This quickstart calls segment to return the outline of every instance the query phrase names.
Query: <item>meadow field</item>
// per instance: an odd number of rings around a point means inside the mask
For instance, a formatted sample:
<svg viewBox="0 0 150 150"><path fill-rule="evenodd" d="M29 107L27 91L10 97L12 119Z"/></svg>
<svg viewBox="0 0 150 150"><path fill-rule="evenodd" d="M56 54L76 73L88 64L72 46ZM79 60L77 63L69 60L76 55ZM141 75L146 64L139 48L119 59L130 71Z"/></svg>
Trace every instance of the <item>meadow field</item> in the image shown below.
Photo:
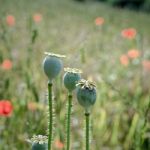
<svg viewBox="0 0 150 150"><path fill-rule="evenodd" d="M51 52L67 56L62 59L64 67L77 68L82 70L82 78L95 82L97 93L96 104L92 107L90 124L91 132L90 136L91 140L90 144L91 150L150 150L150 14L117 8L113 8L105 4L94 1L88 1L84 3L70 0L0 0L0 150L31 150L31 144L27 141L34 135L47 135L47 130L48 126L47 119L48 110L47 91L47 85L48 79L45 75L42 67L42 63L45 56L44 52ZM62 70L60 75L53 82L54 103L55 107L54 114L54 133L53 146L52 150L65 150L65 126L67 95L67 91L63 84L63 78L64 70ZM74 91L73 98L73 108L71 122L71 150L84 150L85 141L84 138L84 110L78 103L76 97L76 91Z"/></svg>

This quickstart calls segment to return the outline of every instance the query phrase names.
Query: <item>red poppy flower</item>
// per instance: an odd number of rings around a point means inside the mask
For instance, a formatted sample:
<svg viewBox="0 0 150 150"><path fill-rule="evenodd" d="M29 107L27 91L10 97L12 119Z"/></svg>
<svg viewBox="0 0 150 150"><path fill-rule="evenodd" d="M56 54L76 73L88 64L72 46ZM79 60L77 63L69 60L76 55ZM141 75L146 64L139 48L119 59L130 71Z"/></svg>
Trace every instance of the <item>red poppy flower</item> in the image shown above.
<svg viewBox="0 0 150 150"><path fill-rule="evenodd" d="M16 25L15 24L15 17L11 15L9 15L6 17L6 21L7 25L12 26Z"/></svg>
<svg viewBox="0 0 150 150"><path fill-rule="evenodd" d="M135 49L130 49L132 50L129 50L127 54L129 58L134 59L140 56L140 54L139 50Z"/></svg>
<svg viewBox="0 0 150 150"><path fill-rule="evenodd" d="M36 14L34 14L33 17L34 22L38 23L41 22L42 18L42 15L38 13Z"/></svg>
<svg viewBox="0 0 150 150"><path fill-rule="evenodd" d="M103 24L104 24L104 19L105 18L99 17L95 19L95 25L99 26Z"/></svg>
<svg viewBox="0 0 150 150"><path fill-rule="evenodd" d="M121 55L120 59L120 63L125 66L128 66L129 62L128 56L124 54L122 55Z"/></svg>
<svg viewBox="0 0 150 150"><path fill-rule="evenodd" d="M142 63L144 69L148 71L150 71L150 60L144 60Z"/></svg>
<svg viewBox="0 0 150 150"><path fill-rule="evenodd" d="M55 142L55 146L57 149L61 149L64 148L64 144L59 140L56 140Z"/></svg>
<svg viewBox="0 0 150 150"><path fill-rule="evenodd" d="M11 102L7 100L1 100L0 103L0 116L4 116L7 117L11 115L13 110L13 107Z"/></svg>
<svg viewBox="0 0 150 150"><path fill-rule="evenodd" d="M123 30L122 31L121 33L122 37L129 39L134 39L136 35L137 34L136 29L132 28L128 28Z"/></svg>
<svg viewBox="0 0 150 150"><path fill-rule="evenodd" d="M2 62L1 67L5 70L10 70L12 67L12 61L8 59L6 59Z"/></svg>
<svg viewBox="0 0 150 150"><path fill-rule="evenodd" d="M36 111L39 107L38 103L34 102L29 102L27 105L28 109L31 111Z"/></svg>

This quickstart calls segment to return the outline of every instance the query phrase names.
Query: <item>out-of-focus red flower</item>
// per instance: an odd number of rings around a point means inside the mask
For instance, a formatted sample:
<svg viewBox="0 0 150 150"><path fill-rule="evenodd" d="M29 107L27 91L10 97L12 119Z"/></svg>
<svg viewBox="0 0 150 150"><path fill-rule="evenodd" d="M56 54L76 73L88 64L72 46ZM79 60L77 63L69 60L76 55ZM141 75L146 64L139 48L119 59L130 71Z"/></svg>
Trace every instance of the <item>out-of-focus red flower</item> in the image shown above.
<svg viewBox="0 0 150 150"><path fill-rule="evenodd" d="M34 13L33 18L34 22L38 23L41 22L42 18L42 15L39 13L35 14Z"/></svg>
<svg viewBox="0 0 150 150"><path fill-rule="evenodd" d="M12 61L8 59L6 59L2 62L1 67L5 70L10 70L12 67Z"/></svg>
<svg viewBox="0 0 150 150"><path fill-rule="evenodd" d="M27 105L28 109L32 111L36 111L38 108L38 104L35 102L29 102Z"/></svg>
<svg viewBox="0 0 150 150"><path fill-rule="evenodd" d="M99 26L104 24L104 20L105 21L103 17L97 17L95 20L95 25Z"/></svg>
<svg viewBox="0 0 150 150"><path fill-rule="evenodd" d="M55 142L55 146L57 149L61 149L64 148L64 144L59 140L56 140Z"/></svg>
<svg viewBox="0 0 150 150"><path fill-rule="evenodd" d="M13 109L12 103L8 100L1 100L0 103L0 116L5 116L6 117L11 116Z"/></svg>
<svg viewBox="0 0 150 150"><path fill-rule="evenodd" d="M132 28L128 28L123 30L122 31L121 33L122 37L129 39L134 39L137 33L136 29Z"/></svg>
<svg viewBox="0 0 150 150"><path fill-rule="evenodd" d="M140 54L139 50L135 49L130 49L132 50L129 50L127 54L129 58L134 59L140 56Z"/></svg>
<svg viewBox="0 0 150 150"><path fill-rule="evenodd" d="M142 63L144 69L148 71L150 71L150 60L144 60Z"/></svg>
<svg viewBox="0 0 150 150"><path fill-rule="evenodd" d="M121 55L120 59L120 63L125 66L128 66L129 62L128 56L124 54L122 55Z"/></svg>
<svg viewBox="0 0 150 150"><path fill-rule="evenodd" d="M6 17L6 21L7 25L12 26L16 25L15 24L15 17L13 15L9 15Z"/></svg>

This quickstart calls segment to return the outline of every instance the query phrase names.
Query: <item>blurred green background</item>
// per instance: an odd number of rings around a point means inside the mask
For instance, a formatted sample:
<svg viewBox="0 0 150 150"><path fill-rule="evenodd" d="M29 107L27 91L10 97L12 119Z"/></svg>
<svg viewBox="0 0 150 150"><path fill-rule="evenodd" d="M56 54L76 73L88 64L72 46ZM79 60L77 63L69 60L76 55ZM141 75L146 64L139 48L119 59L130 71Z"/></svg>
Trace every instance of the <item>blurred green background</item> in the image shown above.
<svg viewBox="0 0 150 150"><path fill-rule="evenodd" d="M87 1L83 3L72 0L18 0L0 0L0 100L8 100L12 102L13 106L13 114L9 117L0 117L0 150L24 150L31 149L31 145L26 140L30 138L35 134L46 134L47 126L47 79L42 69L42 62L45 51L63 54L67 56L64 60L64 67L80 68L83 72L82 77L94 81L97 87L97 101L92 110L91 117L91 150L146 150L150 149L150 113L149 109L150 97L150 68L143 66L143 61L150 62L150 15L143 12L111 7L110 5L96 1ZM63 70L61 74L54 82L55 106L55 129L53 147L54 150L60 149L57 142L65 143L65 116L66 110L67 92L62 83ZM84 110L78 104L74 93L74 100L73 98L74 108L72 114L72 137L71 150L80 150L84 149ZM123 65L120 61L121 55L127 55L131 49L135 49L139 51L140 56L134 59L128 58L128 65ZM135 38L131 39L122 38L121 32L127 28L131 28L135 29L137 33ZM3 61L9 59L12 63L12 68L8 70L2 67ZM6 19L8 15L12 15L15 19L14 24L9 26ZM94 20L98 17L104 18L102 25L96 25ZM35 16L38 16L36 21Z"/></svg>
<svg viewBox="0 0 150 150"><path fill-rule="evenodd" d="M106 2L110 5L115 6L122 8L127 8L133 10L131 9L141 11L150 12L150 0L90 0L91 1L95 1ZM75 1L83 2L88 1L88 0L77 0Z"/></svg>

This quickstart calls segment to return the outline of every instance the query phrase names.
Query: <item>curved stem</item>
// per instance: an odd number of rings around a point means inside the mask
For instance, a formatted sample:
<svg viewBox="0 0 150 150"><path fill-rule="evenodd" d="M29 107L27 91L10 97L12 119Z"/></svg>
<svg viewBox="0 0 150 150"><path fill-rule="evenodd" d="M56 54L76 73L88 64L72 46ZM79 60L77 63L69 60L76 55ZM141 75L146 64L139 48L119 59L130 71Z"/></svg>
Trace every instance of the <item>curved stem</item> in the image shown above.
<svg viewBox="0 0 150 150"><path fill-rule="evenodd" d="M48 150L51 150L52 144L52 137L53 123L53 109L52 94L52 83L50 82L48 82L48 96L49 110L49 118L48 131L49 129L48 138Z"/></svg>
<svg viewBox="0 0 150 150"><path fill-rule="evenodd" d="M70 130L71 116L71 112L72 108L71 110L72 106L72 95L70 94L68 94L68 98L67 111L67 118L66 122L67 120L66 128L67 136L66 143L67 141L66 145L66 147L67 145L66 150L70 150Z"/></svg>
<svg viewBox="0 0 150 150"><path fill-rule="evenodd" d="M86 125L85 134L86 139L85 137L86 146L86 150L89 150L90 149L89 142L90 142L89 139L89 129L90 131L89 126L89 119L90 113L87 113L86 111L85 116L85 121Z"/></svg>

